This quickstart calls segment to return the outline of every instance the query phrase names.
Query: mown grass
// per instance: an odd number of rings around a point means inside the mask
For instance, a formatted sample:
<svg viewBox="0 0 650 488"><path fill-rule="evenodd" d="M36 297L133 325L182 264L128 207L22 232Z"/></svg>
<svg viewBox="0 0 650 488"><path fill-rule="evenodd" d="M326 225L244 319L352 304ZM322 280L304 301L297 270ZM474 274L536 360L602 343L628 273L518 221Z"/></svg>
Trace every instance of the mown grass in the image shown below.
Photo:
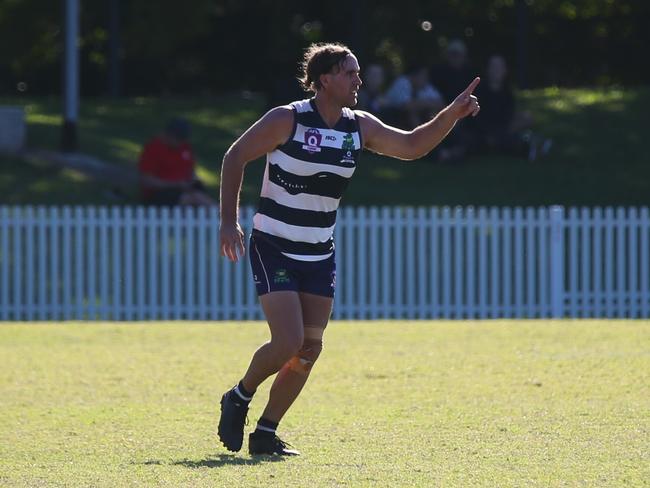
<svg viewBox="0 0 650 488"><path fill-rule="evenodd" d="M536 119L535 130L554 139L553 150L547 158L533 163L511 157L478 155L461 164L441 165L426 159L406 164L366 152L343 200L348 205L594 205L647 205L650 201L650 166L645 134L649 123L650 87L631 89L545 89L526 91L519 94L521 108L529 109ZM229 144L264 111L264 101L258 98L233 95L228 97L183 99L83 100L79 127L80 151L120 164L134 166L143 143L160 129L165 120L172 115L182 115L192 122L201 175L215 194L218 188L221 159ZM138 196L135 188L127 188L125 200L115 202L104 183L93 182L73 173L28 166L11 158L0 158L0 203L84 204L133 203ZM30 147L57 148L60 135L61 103L54 99L3 99L0 103L26 105ZM263 166L262 161L249 164L241 202L253 204L257 202Z"/></svg>
<svg viewBox="0 0 650 488"><path fill-rule="evenodd" d="M4 324L0 325L0 486L125 486L382 486L457 487L480 486L577 486L594 487L647 486L650 474L650 321L591 321L397 322L333 322L327 332L325 349L309 384L281 425L281 434L304 453L300 458L282 459L228 453L215 439L219 394L239 378L255 347L268 336L262 323ZM268 385L259 391L250 411L251 421L260 415Z"/></svg>

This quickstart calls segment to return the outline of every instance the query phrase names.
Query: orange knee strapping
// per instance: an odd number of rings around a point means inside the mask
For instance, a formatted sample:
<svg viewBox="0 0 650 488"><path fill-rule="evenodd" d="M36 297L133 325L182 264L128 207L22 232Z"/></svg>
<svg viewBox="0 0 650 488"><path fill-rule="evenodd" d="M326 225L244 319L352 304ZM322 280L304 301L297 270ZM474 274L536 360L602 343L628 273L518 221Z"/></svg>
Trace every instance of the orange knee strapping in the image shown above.
<svg viewBox="0 0 650 488"><path fill-rule="evenodd" d="M300 351L288 361L289 368L296 373L304 375L308 375L315 361L316 361L322 350L322 339L316 339L306 338Z"/></svg>

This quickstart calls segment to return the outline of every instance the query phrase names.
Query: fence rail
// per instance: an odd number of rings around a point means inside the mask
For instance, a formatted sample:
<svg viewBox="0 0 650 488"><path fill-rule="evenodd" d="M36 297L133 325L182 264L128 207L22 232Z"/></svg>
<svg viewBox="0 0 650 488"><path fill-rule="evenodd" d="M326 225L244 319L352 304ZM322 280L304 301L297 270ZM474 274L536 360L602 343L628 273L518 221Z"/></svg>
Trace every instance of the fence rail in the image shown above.
<svg viewBox="0 0 650 488"><path fill-rule="evenodd" d="M647 208L479 208L346 207L339 210L336 230L338 281L334 318L371 319L605 317L650 318L650 216ZM118 207L4 207L0 207L0 320L244 320L261 318L247 260L234 265L218 255L218 209ZM248 234L254 209L241 208L241 223Z"/></svg>

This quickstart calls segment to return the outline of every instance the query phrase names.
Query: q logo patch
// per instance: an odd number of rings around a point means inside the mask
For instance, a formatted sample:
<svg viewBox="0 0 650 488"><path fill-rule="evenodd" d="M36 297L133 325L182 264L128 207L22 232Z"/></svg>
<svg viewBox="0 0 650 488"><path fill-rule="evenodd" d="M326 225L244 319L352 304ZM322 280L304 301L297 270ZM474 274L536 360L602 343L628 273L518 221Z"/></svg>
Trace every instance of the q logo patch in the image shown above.
<svg viewBox="0 0 650 488"><path fill-rule="evenodd" d="M311 128L305 131L304 138L305 144L301 147L305 150L310 153L320 152L321 150L320 146L322 138L321 133L317 129Z"/></svg>

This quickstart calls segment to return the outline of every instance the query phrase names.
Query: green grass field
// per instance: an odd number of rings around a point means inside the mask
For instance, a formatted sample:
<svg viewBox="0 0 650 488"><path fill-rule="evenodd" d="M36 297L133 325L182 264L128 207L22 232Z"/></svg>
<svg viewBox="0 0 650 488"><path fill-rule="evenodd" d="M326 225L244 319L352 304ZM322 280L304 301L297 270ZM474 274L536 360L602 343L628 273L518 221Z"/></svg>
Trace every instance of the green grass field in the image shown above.
<svg viewBox="0 0 650 488"><path fill-rule="evenodd" d="M520 106L534 113L536 130L555 140L552 152L546 159L533 163L511 157L478 155L459 165L441 165L426 159L407 164L365 152L343 201L346 205L591 205L648 205L650 201L650 169L646 139L650 106L650 87L624 89L539 89L519 93ZM200 175L216 195L218 189L221 160L229 144L264 111L263 99L235 95L206 99L83 99L81 106L79 133L80 151L119 164L134 167L143 143L161 129L165 120L172 115L183 115L192 122ZM31 165L9 157L0 157L0 204L117 204L137 202L136 188L126 188L127 200L116 201L110 197L108 186L75 172ZM62 106L58 99L0 99L0 104L19 104L27 108L28 142L30 147L56 149L59 145ZM255 204L258 198L263 168L262 161L248 166L241 203Z"/></svg>
<svg viewBox="0 0 650 488"><path fill-rule="evenodd" d="M0 486L130 487L134 486L249 487L273 486L460 487L648 486L650 482L650 321L582 321L396 322L333 322L327 331L325 349L302 396L281 425L281 434L304 453L300 458L281 459L228 453L216 440L218 396L238 379L256 346L266 338L266 326L260 323L0 324ZM253 425L260 412L268 388L261 388L249 414Z"/></svg>

